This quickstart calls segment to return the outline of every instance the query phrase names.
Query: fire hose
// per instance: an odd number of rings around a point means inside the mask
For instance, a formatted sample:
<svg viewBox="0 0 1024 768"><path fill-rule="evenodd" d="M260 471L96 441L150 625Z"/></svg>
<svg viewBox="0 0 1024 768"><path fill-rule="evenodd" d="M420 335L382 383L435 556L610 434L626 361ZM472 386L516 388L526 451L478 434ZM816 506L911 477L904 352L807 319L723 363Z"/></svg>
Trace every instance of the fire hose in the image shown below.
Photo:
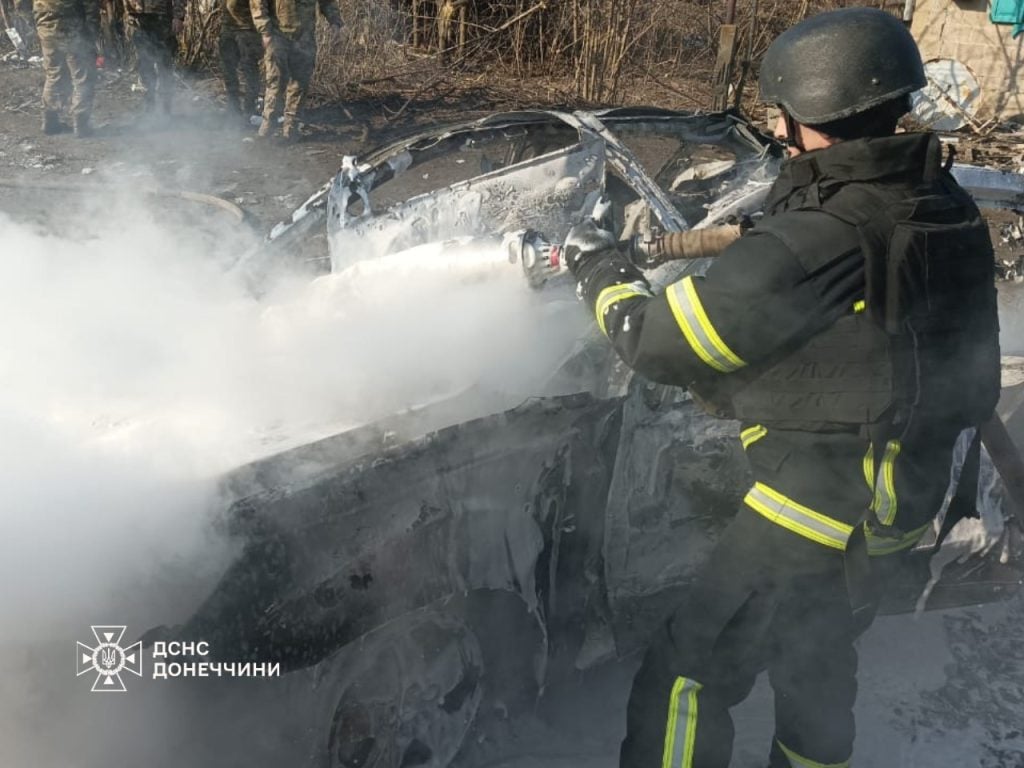
<svg viewBox="0 0 1024 768"><path fill-rule="evenodd" d="M137 190L140 194L158 198L175 199L201 205L211 209L216 209L230 218L239 226L254 226L254 221L250 213L229 200L213 195L185 190L173 189L151 186L147 186ZM96 183L83 183L6 179L0 179L0 186L41 192L74 193L90 196L105 190L106 186Z"/></svg>
<svg viewBox="0 0 1024 768"><path fill-rule="evenodd" d="M655 236L635 236L619 243L617 248L640 268L650 269L670 261L693 260L718 256L743 233L739 224L676 232ZM506 235L504 242L510 263L520 263L530 285L538 289L554 278L569 272L563 258L564 246L547 240L544 235L533 230L524 230Z"/></svg>

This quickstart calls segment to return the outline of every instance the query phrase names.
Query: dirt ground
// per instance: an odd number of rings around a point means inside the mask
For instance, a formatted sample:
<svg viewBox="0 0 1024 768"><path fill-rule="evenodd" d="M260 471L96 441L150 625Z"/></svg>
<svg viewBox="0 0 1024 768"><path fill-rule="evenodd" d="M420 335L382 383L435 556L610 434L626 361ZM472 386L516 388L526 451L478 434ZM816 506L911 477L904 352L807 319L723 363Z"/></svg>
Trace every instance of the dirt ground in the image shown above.
<svg viewBox="0 0 1024 768"><path fill-rule="evenodd" d="M66 204L61 193L33 188L57 183L83 185L101 195L115 179L120 186L155 186L215 195L235 203L252 216L254 226L262 232L287 215L336 172L344 154L354 154L414 128L422 111L410 110L401 121L386 123L379 106L367 104L329 105L308 110L301 140L292 144L257 139L255 127L231 122L225 114L221 84L214 78L179 80L174 113L170 119L145 117L140 94L133 90L134 76L125 71L101 71L94 116L95 137L77 140L70 133L47 137L41 133L39 100L43 79L41 66L0 63L0 210L19 216L46 217L44 211Z"/></svg>

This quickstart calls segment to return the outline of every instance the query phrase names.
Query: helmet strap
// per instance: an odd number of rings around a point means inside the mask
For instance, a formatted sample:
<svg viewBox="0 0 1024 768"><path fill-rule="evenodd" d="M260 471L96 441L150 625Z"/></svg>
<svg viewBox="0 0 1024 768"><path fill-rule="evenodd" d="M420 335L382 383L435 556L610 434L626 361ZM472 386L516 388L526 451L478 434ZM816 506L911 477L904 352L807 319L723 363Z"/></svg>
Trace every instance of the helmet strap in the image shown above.
<svg viewBox="0 0 1024 768"><path fill-rule="evenodd" d="M789 147L793 147L802 152L806 151L801 139L797 123L784 107L781 111L785 122L787 136L784 143Z"/></svg>

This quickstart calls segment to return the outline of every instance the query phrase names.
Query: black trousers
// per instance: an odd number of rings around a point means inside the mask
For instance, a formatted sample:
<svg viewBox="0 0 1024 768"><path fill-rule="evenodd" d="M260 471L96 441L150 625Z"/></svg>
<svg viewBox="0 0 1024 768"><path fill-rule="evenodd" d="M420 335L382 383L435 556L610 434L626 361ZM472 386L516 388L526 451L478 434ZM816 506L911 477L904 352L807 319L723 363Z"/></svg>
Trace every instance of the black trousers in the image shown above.
<svg viewBox="0 0 1024 768"><path fill-rule="evenodd" d="M728 710L748 696L758 674L767 668L775 695L776 739L772 746L772 766L791 768L782 746L798 755L826 765L842 765L851 757L854 734L853 706L856 695L857 659L853 644L857 631L847 594L842 552L811 552L807 561L800 562L799 552L778 551L795 544L797 550L820 545L796 540L796 536L748 510L742 510L723 537L694 589L653 639L633 684L627 712L627 735L621 750L621 765L627 768L727 768L731 757L734 727Z"/></svg>
<svg viewBox="0 0 1024 768"><path fill-rule="evenodd" d="M633 685L627 710L627 735L621 749L622 768L727 768L732 752L733 724L728 710L747 697L758 675L767 669L775 699L776 731L770 750L772 768L801 768L805 765L844 766L853 754L857 660L853 642L870 620L854 614L847 586L846 553L801 536L743 504L674 613L654 636ZM871 502L872 492L864 477L864 458L868 442L855 434L770 433L746 449L754 479L806 507L838 520L853 524Z"/></svg>

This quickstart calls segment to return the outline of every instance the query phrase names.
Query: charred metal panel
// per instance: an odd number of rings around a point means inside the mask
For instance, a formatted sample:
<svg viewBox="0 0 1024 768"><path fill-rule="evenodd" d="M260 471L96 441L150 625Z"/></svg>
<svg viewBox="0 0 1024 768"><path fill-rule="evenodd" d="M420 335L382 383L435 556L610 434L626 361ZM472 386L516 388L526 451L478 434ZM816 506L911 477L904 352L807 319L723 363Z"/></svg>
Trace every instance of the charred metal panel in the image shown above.
<svg viewBox="0 0 1024 768"><path fill-rule="evenodd" d="M341 465L286 491L271 492L237 503L230 514L245 551L180 634L205 639L225 657L279 661L291 667L308 665L392 619L455 594L480 588L515 593L532 612L542 616L550 609L554 524L564 537L568 521L596 512L575 507L592 502L608 484L611 463L600 458L609 417L617 412L622 402L581 396L538 401L506 413L456 426L365 460ZM599 551L600 541L579 543L584 551Z"/></svg>
<svg viewBox="0 0 1024 768"><path fill-rule="evenodd" d="M618 651L623 654L643 643L675 602L674 591L690 581L696 568L704 561L722 529L732 519L750 482L746 461L738 440L738 423L711 418L684 392L634 378L623 411L623 436L607 501L604 555L608 599Z"/></svg>
<svg viewBox="0 0 1024 768"><path fill-rule="evenodd" d="M570 221L581 218L601 190L605 173L604 153L600 140L588 139L581 143L525 161L509 169L502 169L406 200L378 214L373 213L348 221L329 219L328 225L333 271L339 271L355 262L403 250L427 242L470 236L481 236L528 228L564 236ZM328 208L344 208L332 200Z"/></svg>

